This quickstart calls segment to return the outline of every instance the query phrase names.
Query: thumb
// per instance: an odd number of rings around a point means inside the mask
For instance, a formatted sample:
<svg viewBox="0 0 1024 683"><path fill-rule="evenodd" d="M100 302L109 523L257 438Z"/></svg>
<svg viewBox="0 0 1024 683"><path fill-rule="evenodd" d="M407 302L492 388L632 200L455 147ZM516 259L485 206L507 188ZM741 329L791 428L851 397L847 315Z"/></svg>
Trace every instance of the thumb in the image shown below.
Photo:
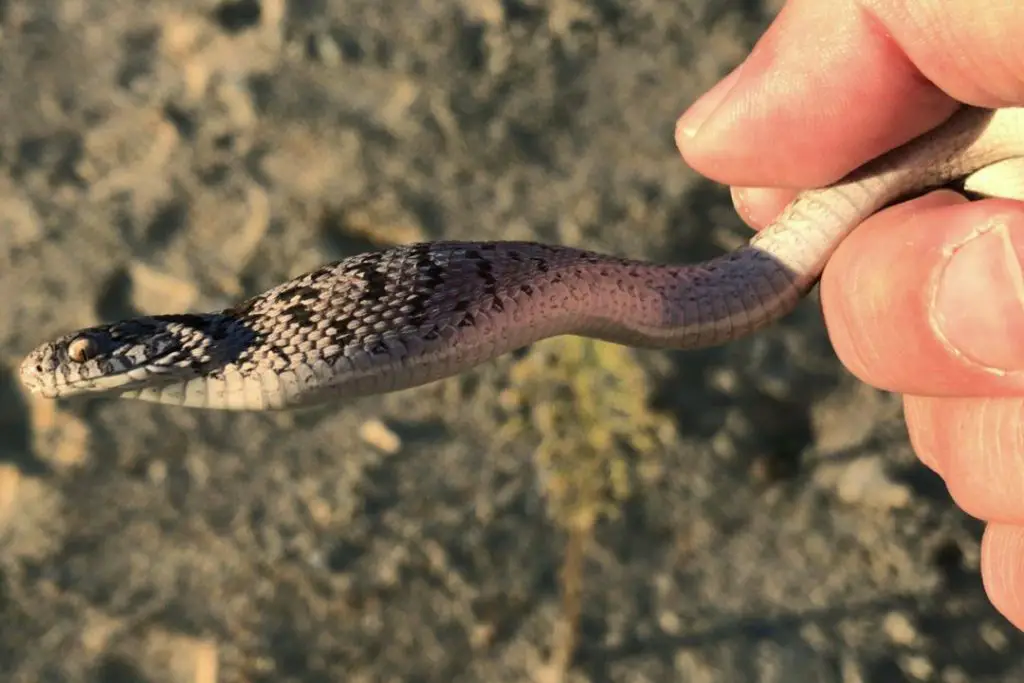
<svg viewBox="0 0 1024 683"><path fill-rule="evenodd" d="M840 245L826 267L821 282L822 307L832 343L841 361L862 380L887 390L919 396L1018 396L1024 394L1024 352L1019 343L1024 333L1024 203L1006 200L983 200L969 203L954 192L942 191L892 207L868 219Z"/></svg>

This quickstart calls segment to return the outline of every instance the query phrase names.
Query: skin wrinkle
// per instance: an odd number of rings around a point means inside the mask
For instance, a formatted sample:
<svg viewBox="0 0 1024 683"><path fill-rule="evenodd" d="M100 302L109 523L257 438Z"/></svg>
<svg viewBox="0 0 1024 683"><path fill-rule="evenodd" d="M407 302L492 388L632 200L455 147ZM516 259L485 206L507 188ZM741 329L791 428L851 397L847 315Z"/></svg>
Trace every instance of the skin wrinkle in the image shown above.
<svg viewBox="0 0 1024 683"><path fill-rule="evenodd" d="M1024 273L1022 273L1020 262L1016 255L1015 249L1010 237L1009 227L1005 222L1001 221L1000 226L997 230L1000 238L1004 244L1004 256L1006 261L1007 271L1011 276L1014 290L1016 292L1018 301L1024 301Z"/></svg>
<svg viewBox="0 0 1024 683"><path fill-rule="evenodd" d="M872 367L876 365L879 358L879 354L873 338L868 337L864 342L853 349L860 367ZM877 316L877 309L874 305L874 297L862 297L864 290L863 284L864 280L861 269L857 268L851 275L851 296L855 299L868 303L866 314L871 317ZM842 327L848 329L853 325L852 310L847 307L841 307Z"/></svg>
<svg viewBox="0 0 1024 683"><path fill-rule="evenodd" d="M986 481L995 482L996 488L991 492L994 499L1013 500L1013 489L1023 489L1019 471L1012 467L1016 461L1016 448L1011 447L1013 430L1007 428L1006 416L1008 412L1009 402L990 399L983 403L980 411L984 419L979 420L978 429L985 434L979 442L978 452L983 453L990 451L992 456L981 459L989 463L989 475L986 480L980 481L976 479L974 483L978 490L983 490ZM990 449L984 448L986 438Z"/></svg>
<svg viewBox="0 0 1024 683"><path fill-rule="evenodd" d="M1020 589L1024 584L1020 579L1019 564L1015 567L1010 558L1019 558L1024 550L1024 539L1019 529L1015 529L1011 536L1013 541L1013 553L1010 555L1004 555L1004 560L1003 564L1006 569L1006 574L1011 578L1004 584L1008 586L1008 593L1013 603L1018 606L1022 604Z"/></svg>
<svg viewBox="0 0 1024 683"><path fill-rule="evenodd" d="M710 90L693 103L683 116L678 119L675 129L675 137L677 148L682 150L688 139L696 135L704 121L710 117L727 97L738 80L743 66L742 62L722 79Z"/></svg>
<svg viewBox="0 0 1024 683"><path fill-rule="evenodd" d="M1015 472L1024 472L1024 422L1021 418L1024 413L1024 403L1022 403L1014 413L1010 420L1012 425L1013 441L1013 453L1016 459L1015 468Z"/></svg>
<svg viewBox="0 0 1024 683"><path fill-rule="evenodd" d="M922 463L941 476L943 475L942 464L937 456L934 439L936 431L920 425L928 424L928 406L944 399L926 399L908 395L904 395L903 402L904 419L907 427L908 435L912 448Z"/></svg>
<svg viewBox="0 0 1024 683"><path fill-rule="evenodd" d="M1024 584L1021 580L1022 576L1019 570L1020 566L1019 563L1012 563L1011 558L1020 558L1024 552L1024 536L1020 529L1013 529L1007 534L1011 537L1013 551L1012 554L1004 555L1004 559L1003 564L1006 569L1006 575L1011 579L1004 582L1008 589L1008 593L1014 605L1019 606L1022 604L1020 589Z"/></svg>
<svg viewBox="0 0 1024 683"><path fill-rule="evenodd" d="M991 523L986 528L982 538L980 557L982 571L982 582L988 595L992 598L993 602L1001 602L1004 596L1015 591L1013 587L1014 581L1004 570L1006 563L1006 553L1000 537L1000 527Z"/></svg>
<svg viewBox="0 0 1024 683"><path fill-rule="evenodd" d="M952 426L949 430L950 438L943 444L946 449L955 444L959 450L959 444L972 443L981 446L980 452L985 453L984 444L978 444L973 439L972 428L972 420L966 418L961 411L954 411L950 418L945 424ZM961 478L954 478L947 482L947 488L953 501L966 512L971 515L970 500L965 500L966 487L964 486L965 480ZM954 462L951 469L958 470L958 463ZM942 454L949 458L951 453Z"/></svg>
<svg viewBox="0 0 1024 683"><path fill-rule="evenodd" d="M995 433L1004 437L999 439L1000 449L1005 456L1008 472L1005 481L1014 483L1013 490L1006 497L1011 507L1014 500L1019 499L1024 489L1024 444L1021 439L1021 429L1020 420L1024 401L1019 400L1011 402L1002 400L1003 408L1000 413L1000 424Z"/></svg>
<svg viewBox="0 0 1024 683"><path fill-rule="evenodd" d="M1024 400L1019 398L1006 399L987 398L983 399L918 399L919 404L908 411L908 420L915 448L919 448L925 460L934 459L954 501L969 514L980 519L1013 523L1024 522L1024 512L1014 509L1024 493L1024 473L1020 421Z"/></svg>
<svg viewBox="0 0 1024 683"><path fill-rule="evenodd" d="M965 46L964 41L958 39L952 26L952 22L942 21L932 9L938 9L926 3L918 3L914 8L907 5L902 6L904 17L912 32L921 38L921 43L927 45L932 51L937 46L941 45L946 56L950 58L952 62L961 67L962 72L973 73L978 66L972 58L972 51ZM920 8L924 13L915 12ZM923 76L927 65L922 70Z"/></svg>
<svg viewBox="0 0 1024 683"><path fill-rule="evenodd" d="M981 547L982 580L986 591L997 608L1019 628L1024 626L1024 621L1013 616L1019 615L1024 603L1021 597L1021 589L1024 584L1024 571L1020 558L1024 556L1024 530L1016 527L996 523L988 525L983 536Z"/></svg>
<svg viewBox="0 0 1024 683"><path fill-rule="evenodd" d="M1003 453L1001 446L1003 440L998 437L998 431L992 428L998 425L998 415L993 415L993 399L979 399L976 405L976 410L969 412L959 411L959 423L963 428L963 432L953 441L960 444L960 468L964 475L958 478L956 489L972 503L973 493L990 482L1000 479L1000 461ZM970 457L977 453L988 454L984 457ZM966 505L966 510L977 506ZM997 491L991 491L993 499ZM965 467L966 462L971 464ZM971 450L965 450L968 446Z"/></svg>
<svg viewBox="0 0 1024 683"><path fill-rule="evenodd" d="M877 338L870 337L864 345L860 353L863 367L870 367L873 365L877 365L880 360L884 358L885 348L879 345ZM868 303L868 314L877 319L885 315L885 309L890 307L881 305L878 297L872 297L867 299ZM857 278L862 281L866 280L868 283L877 282L877 279L873 279L869 271L866 278L863 277ZM855 324L851 318L846 321L848 325ZM887 292L885 297L888 299Z"/></svg>
<svg viewBox="0 0 1024 683"><path fill-rule="evenodd" d="M1011 502L1019 497L1024 488L1024 452L1022 448L1020 424L1021 408L1021 403L1017 401L1016 406L1006 404L1001 414L1000 429L995 433L1005 435L1006 438L1000 439L1001 445L1001 450L1005 453L1006 459L1009 464L1009 470L1016 484L1016 489L1007 497Z"/></svg>
<svg viewBox="0 0 1024 683"><path fill-rule="evenodd" d="M973 439L960 441L964 448L961 452L967 457L961 459L962 464L979 465L963 467L967 476L963 477L964 487L970 494L983 489L987 483L999 482L997 488L990 488L990 500L997 500L1005 497L1008 482L1003 472L1006 453L1003 447L1006 439L1000 438L1003 432L999 429L1001 420L1000 402L993 399L980 399L976 411L964 413L964 419L970 423ZM976 456L984 453L984 457Z"/></svg>
<svg viewBox="0 0 1024 683"><path fill-rule="evenodd" d="M1024 397L972 399L904 397L905 415L913 447L924 463L935 469L946 482L951 497L965 512L979 519L1010 524L1024 524L1024 511L1018 503L1024 498L1024 423L1020 420L1024 414Z"/></svg>
<svg viewBox="0 0 1024 683"><path fill-rule="evenodd" d="M869 32L878 39L879 44L887 48L887 53L910 68L906 71L924 86L933 88L937 91L943 90L925 75L895 36L889 25L880 15L876 8L870 0L854 3L864 19L864 24L869 28ZM911 20L911 15L905 12L905 18ZM889 6L896 4L889 2Z"/></svg>
<svg viewBox="0 0 1024 683"><path fill-rule="evenodd" d="M1012 28L1020 26L1024 17L1024 10L1018 2L995 3L987 1L983 10L968 9L967 2L952 3L935 0L924 2L917 0L859 0L859 4L888 30L918 70L956 100L978 106L998 107L1019 104L1024 96L1024 51L1020 50ZM1019 64L1008 61L1015 56Z"/></svg>

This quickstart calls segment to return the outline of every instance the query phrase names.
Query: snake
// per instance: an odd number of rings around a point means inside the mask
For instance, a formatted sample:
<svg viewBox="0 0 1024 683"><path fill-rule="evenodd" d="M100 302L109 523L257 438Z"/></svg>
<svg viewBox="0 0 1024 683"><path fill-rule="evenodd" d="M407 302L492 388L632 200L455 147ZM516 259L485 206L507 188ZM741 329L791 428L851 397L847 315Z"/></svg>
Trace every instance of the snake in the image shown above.
<svg viewBox="0 0 1024 683"><path fill-rule="evenodd" d="M1024 185L1024 109L963 106L936 128L877 157L832 184L800 192L770 224L737 249L699 263L661 263L625 258L572 247L521 241L442 241L405 244L355 254L322 266L222 310L146 315L76 330L39 345L26 355L19 368L20 381L30 394L54 400L83 395L111 396L195 408L238 410L282 410L402 390L445 379L549 337L575 335L639 348L688 350L723 344L748 336L787 315L814 288L834 250L865 219L889 205L939 187L954 186L984 196L1022 198Z"/></svg>

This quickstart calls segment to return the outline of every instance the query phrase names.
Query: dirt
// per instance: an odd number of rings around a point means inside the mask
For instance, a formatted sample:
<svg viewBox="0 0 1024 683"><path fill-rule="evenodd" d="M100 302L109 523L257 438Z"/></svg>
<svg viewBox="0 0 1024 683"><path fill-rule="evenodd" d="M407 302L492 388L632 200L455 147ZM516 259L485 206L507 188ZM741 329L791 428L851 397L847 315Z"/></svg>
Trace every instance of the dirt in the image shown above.
<svg viewBox="0 0 1024 683"><path fill-rule="evenodd" d="M475 681L986 682L1022 680L1024 638L994 611L984 596L978 569L980 526L954 507L941 483L913 459L897 398L860 385L834 358L813 297L783 323L740 343L698 353L615 352L554 341L434 386L293 413L227 414L111 400L47 402L28 399L13 376L21 356L40 341L87 324L144 313L213 310L325 262L365 249L420 239L536 239L661 260L698 260L729 249L747 237L723 190L683 165L671 139L676 116L746 53L778 7L749 0L268 0L151 2L62 0L11 0L0 3L0 667L3 681L336 681L471 682ZM614 471L613 490L575 560L575 649L558 651L563 566L573 526L552 512L551 497L602 463ZM557 442L535 417L562 400ZM598 389L561 391L586 370ZM651 436L641 444L628 434L635 418Z"/></svg>

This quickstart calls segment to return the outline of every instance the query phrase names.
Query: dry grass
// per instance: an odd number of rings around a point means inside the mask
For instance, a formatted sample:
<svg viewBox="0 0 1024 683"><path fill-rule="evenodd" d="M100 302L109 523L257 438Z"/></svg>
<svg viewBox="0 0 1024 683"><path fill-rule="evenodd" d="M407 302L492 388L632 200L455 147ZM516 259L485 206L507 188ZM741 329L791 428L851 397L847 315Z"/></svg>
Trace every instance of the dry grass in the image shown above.
<svg viewBox="0 0 1024 683"><path fill-rule="evenodd" d="M647 376L628 348L576 337L561 337L538 344L511 368L512 388L503 394L503 406L512 413L498 439L536 438L538 444L533 456L551 517L568 537L560 580L562 597L561 616L553 637L549 680L561 681L570 665L575 647L587 545L598 520L617 517L622 503L659 474L662 448L674 440L673 424L667 416L650 411L649 402L650 389Z"/></svg>

